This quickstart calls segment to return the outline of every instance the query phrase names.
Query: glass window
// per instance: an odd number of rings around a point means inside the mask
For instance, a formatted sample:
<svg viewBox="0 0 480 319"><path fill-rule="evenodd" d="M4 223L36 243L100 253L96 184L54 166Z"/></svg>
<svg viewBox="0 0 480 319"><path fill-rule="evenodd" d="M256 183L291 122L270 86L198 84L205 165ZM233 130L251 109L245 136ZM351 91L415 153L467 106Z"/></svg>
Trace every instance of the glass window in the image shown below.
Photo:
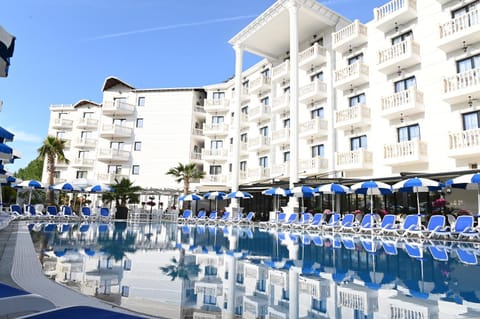
<svg viewBox="0 0 480 319"><path fill-rule="evenodd" d="M122 286L121 293L122 297L129 297L129 286Z"/></svg>
<svg viewBox="0 0 480 319"><path fill-rule="evenodd" d="M241 113L244 114L248 114L248 105L241 108Z"/></svg>
<svg viewBox="0 0 480 319"><path fill-rule="evenodd" d="M139 171L140 167L139 165L133 165L132 168L132 175L139 175Z"/></svg>
<svg viewBox="0 0 480 319"><path fill-rule="evenodd" d="M398 138L398 142L402 142L414 140L419 140L420 138L420 129L418 124L413 124L415 125L404 126L406 127L401 127L397 129Z"/></svg>
<svg viewBox="0 0 480 319"><path fill-rule="evenodd" d="M64 131L59 131L56 133L56 137L59 139L64 139L66 136L66 132Z"/></svg>
<svg viewBox="0 0 480 319"><path fill-rule="evenodd" d="M209 172L210 175L220 175L222 172L222 166L220 165L210 165Z"/></svg>
<svg viewBox="0 0 480 319"><path fill-rule="evenodd" d="M81 138L84 139L89 137L92 136L92 131L82 131L81 134Z"/></svg>
<svg viewBox="0 0 480 319"><path fill-rule="evenodd" d="M144 106L145 104L145 97L138 97L137 104L139 106Z"/></svg>
<svg viewBox="0 0 480 319"><path fill-rule="evenodd" d="M466 113L462 115L463 119L463 129L466 130L475 129L479 128L480 118L480 112L478 111L474 111L476 112L472 112Z"/></svg>
<svg viewBox="0 0 480 319"><path fill-rule="evenodd" d="M112 124L116 125L120 125L121 126L125 125L126 121L126 119L118 118L119 119L114 119L112 120Z"/></svg>
<svg viewBox="0 0 480 319"><path fill-rule="evenodd" d="M244 133L240 135L240 141L244 143L247 143L248 141L248 134L246 133Z"/></svg>
<svg viewBox="0 0 480 319"><path fill-rule="evenodd" d="M290 93L290 86L288 86L283 89L283 93L286 95L289 95Z"/></svg>
<svg viewBox="0 0 480 319"><path fill-rule="evenodd" d="M480 54L473 56L457 61L457 73L462 73L476 68L480 68Z"/></svg>
<svg viewBox="0 0 480 319"><path fill-rule="evenodd" d="M83 114L83 118L93 118L94 113L92 112L84 112Z"/></svg>
<svg viewBox="0 0 480 319"><path fill-rule="evenodd" d="M311 117L311 119L320 118L324 118L324 110L322 106L321 108L317 108L310 111Z"/></svg>
<svg viewBox="0 0 480 319"><path fill-rule="evenodd" d="M54 178L56 179L60 178L61 174L60 171L56 170L54 172Z"/></svg>
<svg viewBox="0 0 480 319"><path fill-rule="evenodd" d="M259 132L261 136L266 136L264 137L268 136L269 132L268 126L265 126L261 128L260 127Z"/></svg>
<svg viewBox="0 0 480 319"><path fill-rule="evenodd" d="M348 58L347 61L348 65L351 65L357 62L363 62L363 53L359 53L361 54L358 54L354 56Z"/></svg>
<svg viewBox="0 0 480 319"><path fill-rule="evenodd" d="M123 150L124 144L124 142L110 142L110 149L119 150Z"/></svg>
<svg viewBox="0 0 480 319"><path fill-rule="evenodd" d="M415 76L414 76L394 82L394 87L395 93L401 92L402 91L407 90L412 87L415 87L416 85L416 81Z"/></svg>
<svg viewBox="0 0 480 319"><path fill-rule="evenodd" d="M224 123L224 116L212 116L212 124L215 124Z"/></svg>
<svg viewBox="0 0 480 319"><path fill-rule="evenodd" d="M480 7L480 1L477 0L470 3L464 6L459 8L452 11L452 18L455 18L460 17L469 13L475 10L479 7ZM474 21L470 21L470 19L475 18L477 17L472 15L471 17L470 15L468 21L465 21L469 24L465 26L469 26L473 23L471 22L477 22L478 24L478 19Z"/></svg>
<svg viewBox="0 0 480 319"><path fill-rule="evenodd" d="M261 70L261 75L266 78L269 78L270 76L270 69L268 68L266 69L262 71Z"/></svg>
<svg viewBox="0 0 480 319"><path fill-rule="evenodd" d="M284 119L283 122L283 128L290 128L290 118L286 118L288 119Z"/></svg>
<svg viewBox="0 0 480 319"><path fill-rule="evenodd" d="M290 161L290 153L291 152L287 151L283 153L283 162L287 162Z"/></svg>
<svg viewBox="0 0 480 319"><path fill-rule="evenodd" d="M216 296L212 295L205 294L203 300L204 298L203 303L206 305L216 305L217 301L216 303Z"/></svg>
<svg viewBox="0 0 480 319"><path fill-rule="evenodd" d="M108 173L113 174L121 174L122 168L122 166L120 165L108 165L107 170Z"/></svg>
<svg viewBox="0 0 480 319"><path fill-rule="evenodd" d="M90 152L86 151L79 151L78 153L78 157L79 159L83 159L88 158L88 153Z"/></svg>
<svg viewBox="0 0 480 319"><path fill-rule="evenodd" d="M215 100L220 100L225 98L225 92L217 91L219 92L213 92L212 94L212 98Z"/></svg>
<svg viewBox="0 0 480 319"><path fill-rule="evenodd" d="M319 144L317 145L313 145L311 148L311 150L312 158L319 157L324 157L324 146L323 144Z"/></svg>
<svg viewBox="0 0 480 319"><path fill-rule="evenodd" d="M392 38L391 43L392 41L392 45L394 45L406 40L414 36L411 30L408 31Z"/></svg>
<svg viewBox="0 0 480 319"><path fill-rule="evenodd" d="M143 128L143 118L138 118L136 121L136 128Z"/></svg>
<svg viewBox="0 0 480 319"><path fill-rule="evenodd" d="M241 161L240 164L240 171L246 171L247 169L247 161Z"/></svg>
<svg viewBox="0 0 480 319"><path fill-rule="evenodd" d="M223 140L211 140L211 149L222 149L223 147Z"/></svg>
<svg viewBox="0 0 480 319"><path fill-rule="evenodd" d="M270 103L268 95L267 97L262 98L260 101L264 106L268 106Z"/></svg>
<svg viewBox="0 0 480 319"><path fill-rule="evenodd" d="M268 157L266 156L264 156L259 158L259 166L264 168L268 167Z"/></svg>
<svg viewBox="0 0 480 319"><path fill-rule="evenodd" d="M324 80L324 76L322 71L318 72L310 76L311 83L312 82L316 80L324 81L322 80Z"/></svg>
<svg viewBox="0 0 480 319"><path fill-rule="evenodd" d="M134 142L134 151L141 151L142 142L138 141Z"/></svg>
<svg viewBox="0 0 480 319"><path fill-rule="evenodd" d="M127 99L124 97L118 97L114 98L114 106L119 106L123 104L125 104Z"/></svg>
<svg viewBox="0 0 480 319"><path fill-rule="evenodd" d="M66 118L68 117L69 113L64 112L60 112L59 111L58 116L59 119Z"/></svg>
<svg viewBox="0 0 480 319"><path fill-rule="evenodd" d="M354 151L360 149L366 149L367 147L367 136L365 135L361 135L363 136L352 137L350 140L351 147L351 151Z"/></svg>
<svg viewBox="0 0 480 319"><path fill-rule="evenodd" d="M87 178L87 171L78 171L76 172L76 176L77 180L79 178Z"/></svg>
<svg viewBox="0 0 480 319"><path fill-rule="evenodd" d="M366 98L365 93L361 93L361 94L355 96L349 97L349 105L350 107L355 106L361 104L366 104Z"/></svg>

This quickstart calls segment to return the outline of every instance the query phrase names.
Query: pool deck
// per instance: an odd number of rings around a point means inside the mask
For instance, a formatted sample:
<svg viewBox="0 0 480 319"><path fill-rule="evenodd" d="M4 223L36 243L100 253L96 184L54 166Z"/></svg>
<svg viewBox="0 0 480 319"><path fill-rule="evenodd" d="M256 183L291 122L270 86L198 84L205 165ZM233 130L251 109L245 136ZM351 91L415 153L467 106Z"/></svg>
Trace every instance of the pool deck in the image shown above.
<svg viewBox="0 0 480 319"><path fill-rule="evenodd" d="M37 294L51 301L56 307L79 306L91 306L104 309L130 313L134 315L143 316L126 310L117 306L103 302L93 297L82 295L49 279L43 274L41 265L38 257L35 251L26 222L20 221L12 221L9 225L0 230L0 282L25 290L31 293Z"/></svg>

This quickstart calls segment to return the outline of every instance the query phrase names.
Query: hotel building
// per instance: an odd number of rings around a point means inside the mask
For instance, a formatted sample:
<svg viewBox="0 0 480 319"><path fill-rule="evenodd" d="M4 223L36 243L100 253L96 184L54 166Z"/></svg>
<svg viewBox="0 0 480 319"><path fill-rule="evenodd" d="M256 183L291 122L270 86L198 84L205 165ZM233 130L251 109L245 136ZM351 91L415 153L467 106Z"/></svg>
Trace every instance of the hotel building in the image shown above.
<svg viewBox="0 0 480 319"><path fill-rule="evenodd" d="M109 183L116 177L126 176L145 188L180 188L165 171L179 163L195 162L207 175L193 187L201 191L222 189L235 191L248 185L266 185L281 180L289 188L299 182L332 179L401 178L409 173L441 178L452 172L477 169L480 156L480 1L416 0L393 0L373 10L373 20L366 23L350 21L314 0L279 0L228 41L235 51L235 77L224 82L199 88L153 89L137 89L118 79L108 77L103 88L103 102L84 101L68 106L52 106L49 135L61 136L69 141L67 152L70 165L59 163L57 181L83 177ZM250 52L263 58L256 65L243 70L243 52ZM292 200L289 207L298 207L298 203Z"/></svg>

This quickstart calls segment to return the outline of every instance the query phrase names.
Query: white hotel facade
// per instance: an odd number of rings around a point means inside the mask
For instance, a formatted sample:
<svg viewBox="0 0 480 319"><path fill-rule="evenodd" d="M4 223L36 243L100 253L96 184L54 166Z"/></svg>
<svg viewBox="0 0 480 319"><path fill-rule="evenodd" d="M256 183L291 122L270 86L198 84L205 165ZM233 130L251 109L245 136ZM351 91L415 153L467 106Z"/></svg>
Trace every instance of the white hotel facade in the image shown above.
<svg viewBox="0 0 480 319"><path fill-rule="evenodd" d="M111 183L115 177L127 177L143 188L181 188L165 171L179 163L196 162L207 174L192 187L201 190L237 190L243 186L282 180L292 186L303 179L313 177L356 179L395 177L407 172L431 175L477 169L480 159L480 1L417 0L393 0L374 10L374 20L364 24L356 20L352 22L313 0L279 0L229 41L235 51L235 77L227 81L199 88L137 89L117 78L105 79L102 102L81 101L74 105L51 105L49 133L68 140L67 156L71 164L57 163L57 182L79 178ZM253 53L264 59L248 69L243 68L243 52Z"/></svg>

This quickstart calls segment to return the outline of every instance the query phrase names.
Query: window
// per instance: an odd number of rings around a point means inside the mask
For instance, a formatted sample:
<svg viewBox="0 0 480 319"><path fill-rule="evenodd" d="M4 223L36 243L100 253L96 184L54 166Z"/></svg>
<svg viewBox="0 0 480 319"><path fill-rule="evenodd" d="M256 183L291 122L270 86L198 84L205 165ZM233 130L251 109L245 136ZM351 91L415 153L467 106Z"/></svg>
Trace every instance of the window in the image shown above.
<svg viewBox="0 0 480 319"><path fill-rule="evenodd" d="M134 143L134 151L141 151L142 143L143 142L137 141L135 142Z"/></svg>
<svg viewBox="0 0 480 319"><path fill-rule="evenodd" d="M132 262L130 259L128 259L124 261L123 269L127 271L130 271L131 270Z"/></svg>
<svg viewBox="0 0 480 319"><path fill-rule="evenodd" d="M310 111L311 115L311 119L320 118L324 118L324 110L322 106L321 108L317 108Z"/></svg>
<svg viewBox="0 0 480 319"><path fill-rule="evenodd" d="M211 140L210 148L213 149L222 149L223 147L223 140Z"/></svg>
<svg viewBox="0 0 480 319"><path fill-rule="evenodd" d="M391 43L392 41L392 45L394 45L406 40L413 37L413 34L411 30L408 31L392 38Z"/></svg>
<svg viewBox="0 0 480 319"><path fill-rule="evenodd" d="M268 157L266 156L264 156L259 158L259 166L265 168L269 167L268 166Z"/></svg>
<svg viewBox="0 0 480 319"><path fill-rule="evenodd" d="M205 275L208 276L216 276L218 271L217 272L217 268L213 266L208 265L206 266L205 267Z"/></svg>
<svg viewBox="0 0 480 319"><path fill-rule="evenodd" d="M353 96L349 98L349 107L352 107L361 104L365 104L366 102L366 97L364 93L361 93L361 94Z"/></svg>
<svg viewBox="0 0 480 319"><path fill-rule="evenodd" d="M126 98L124 97L115 97L114 100L114 106L119 106L126 103Z"/></svg>
<svg viewBox="0 0 480 319"><path fill-rule="evenodd" d="M143 121L144 122L143 118L137 118L136 123L136 128L143 128L143 123L144 125Z"/></svg>
<svg viewBox="0 0 480 319"><path fill-rule="evenodd" d="M404 126L406 127L401 127L397 129L398 137L398 142L402 142L414 140L419 140L420 138L420 129L418 124L413 124L415 125Z"/></svg>
<svg viewBox="0 0 480 319"><path fill-rule="evenodd" d="M229 163L229 172L230 174L233 170L233 167L232 163Z"/></svg>
<svg viewBox="0 0 480 319"><path fill-rule="evenodd" d="M286 118L288 119L284 119L283 122L283 128L290 128L290 118Z"/></svg>
<svg viewBox="0 0 480 319"><path fill-rule="evenodd" d="M284 88L283 91L284 95L289 95L290 93L290 86L288 86Z"/></svg>
<svg viewBox="0 0 480 319"><path fill-rule="evenodd" d="M76 172L76 176L77 180L79 178L87 178L87 171L78 171Z"/></svg>
<svg viewBox="0 0 480 319"><path fill-rule="evenodd" d="M205 294L203 300L204 298L203 303L206 305L216 305L217 301L216 303L216 296L212 295Z"/></svg>
<svg viewBox="0 0 480 319"><path fill-rule="evenodd" d="M247 143L248 141L248 134L246 133L244 133L240 135L240 141L244 143Z"/></svg>
<svg viewBox="0 0 480 319"><path fill-rule="evenodd" d="M474 111L476 112L471 112L463 114L462 113L463 123L463 129L466 130L475 129L479 128L480 118L480 112L478 111Z"/></svg>
<svg viewBox="0 0 480 319"><path fill-rule="evenodd" d="M84 139L89 137L93 135L94 134L90 131L82 131L81 134L81 139Z"/></svg>
<svg viewBox="0 0 480 319"><path fill-rule="evenodd" d="M350 147L351 151L354 151L360 149L366 149L367 147L367 136L365 135L361 135L363 136L352 137L350 140Z"/></svg>
<svg viewBox="0 0 480 319"><path fill-rule="evenodd" d="M241 108L241 113L244 114L248 114L248 105Z"/></svg>
<svg viewBox="0 0 480 319"><path fill-rule="evenodd" d="M480 1L474 1L462 7L452 11L452 18L455 18L463 16L469 14L469 12L473 12L474 11L479 7ZM463 20L463 21L459 23L465 24L467 25L462 25L463 27L470 26L475 23L478 23L478 19L476 15L469 15L467 21ZM456 27L460 27L462 26L458 26Z"/></svg>
<svg viewBox="0 0 480 319"><path fill-rule="evenodd" d="M60 113L59 111L58 116L59 119L66 118L68 117L69 113L61 112Z"/></svg>
<svg viewBox="0 0 480 319"><path fill-rule="evenodd" d="M323 313L326 313L327 309L326 304L326 302L316 298L312 298L312 309Z"/></svg>
<svg viewBox="0 0 480 319"><path fill-rule="evenodd" d="M118 118L120 119L113 119L112 122L113 125L117 125L124 126L126 123L126 119L122 118Z"/></svg>
<svg viewBox="0 0 480 319"><path fill-rule="evenodd" d="M249 85L249 81L247 80L243 82L242 85L245 90L248 91Z"/></svg>
<svg viewBox="0 0 480 319"><path fill-rule="evenodd" d="M318 80L323 81L324 79L323 72L321 71L319 72L318 72L310 76L311 83L312 82L316 80Z"/></svg>
<svg viewBox="0 0 480 319"><path fill-rule="evenodd" d="M268 126L264 126L265 127L261 127L259 130L259 134L262 136L267 137L269 133L269 131Z"/></svg>
<svg viewBox="0 0 480 319"><path fill-rule="evenodd" d="M79 159L83 159L88 158L88 153L90 152L86 151L78 151L78 157Z"/></svg>
<svg viewBox="0 0 480 319"><path fill-rule="evenodd" d="M213 100L221 100L225 98L225 92L219 91L215 92L213 92L212 95Z"/></svg>
<svg viewBox="0 0 480 319"><path fill-rule="evenodd" d="M394 82L394 87L395 93L401 92L402 91L407 90L412 87L415 87L416 85L416 81L415 76L414 76Z"/></svg>
<svg viewBox="0 0 480 319"><path fill-rule="evenodd" d="M312 158L319 157L324 157L324 152L325 152L323 144L319 144L317 145L313 145L311 148L311 150Z"/></svg>
<svg viewBox="0 0 480 319"><path fill-rule="evenodd" d="M83 114L83 118L93 118L94 113L92 112L84 112Z"/></svg>
<svg viewBox="0 0 480 319"><path fill-rule="evenodd" d="M247 161L241 161L240 164L240 171L246 171L247 169Z"/></svg>
<svg viewBox="0 0 480 319"><path fill-rule="evenodd" d="M265 106L269 106L270 103L269 98L268 96L265 97L260 100L260 102Z"/></svg>
<svg viewBox="0 0 480 319"><path fill-rule="evenodd" d="M139 171L140 167L139 165L133 165L132 168L132 175L139 175Z"/></svg>
<svg viewBox="0 0 480 319"><path fill-rule="evenodd" d="M145 97L138 97L137 104L137 106L145 106Z"/></svg>
<svg viewBox="0 0 480 319"><path fill-rule="evenodd" d="M363 53L360 53L360 54L350 57L349 57L347 61L348 65L351 65L357 62L357 61L359 62L363 62Z"/></svg>
<svg viewBox="0 0 480 319"><path fill-rule="evenodd" d="M477 55L457 61L457 73L462 73L473 69L480 68L480 54Z"/></svg>
<svg viewBox="0 0 480 319"><path fill-rule="evenodd" d="M108 173L113 174L120 174L122 169L122 166L120 165L108 165L107 170Z"/></svg>
<svg viewBox="0 0 480 319"><path fill-rule="evenodd" d="M64 139L66 136L66 132L64 131L59 131L56 133L56 137L59 139Z"/></svg>
<svg viewBox="0 0 480 319"><path fill-rule="evenodd" d="M268 68L266 69L262 71L261 70L261 75L265 78L269 78L270 76L270 69Z"/></svg>
<svg viewBox="0 0 480 319"><path fill-rule="evenodd" d="M222 166L220 165L210 165L209 172L210 175L220 175L222 172Z"/></svg>
<svg viewBox="0 0 480 319"><path fill-rule="evenodd" d="M117 150L123 150L124 144L124 142L110 142L110 149Z"/></svg>
<svg viewBox="0 0 480 319"><path fill-rule="evenodd" d="M287 151L283 153L283 162L289 162L290 160L290 153L291 152Z"/></svg>
<svg viewBox="0 0 480 319"><path fill-rule="evenodd" d="M129 286L122 286L121 291L121 296L124 297L129 297Z"/></svg>
<svg viewBox="0 0 480 319"><path fill-rule="evenodd" d="M61 174L60 171L56 170L54 172L54 178L56 179L60 178Z"/></svg>
<svg viewBox="0 0 480 319"><path fill-rule="evenodd" d="M224 123L224 116L212 116L212 124L215 124Z"/></svg>
<svg viewBox="0 0 480 319"><path fill-rule="evenodd" d="M256 288L258 291L265 292L266 290L266 281L265 279L261 279L257 281Z"/></svg>

